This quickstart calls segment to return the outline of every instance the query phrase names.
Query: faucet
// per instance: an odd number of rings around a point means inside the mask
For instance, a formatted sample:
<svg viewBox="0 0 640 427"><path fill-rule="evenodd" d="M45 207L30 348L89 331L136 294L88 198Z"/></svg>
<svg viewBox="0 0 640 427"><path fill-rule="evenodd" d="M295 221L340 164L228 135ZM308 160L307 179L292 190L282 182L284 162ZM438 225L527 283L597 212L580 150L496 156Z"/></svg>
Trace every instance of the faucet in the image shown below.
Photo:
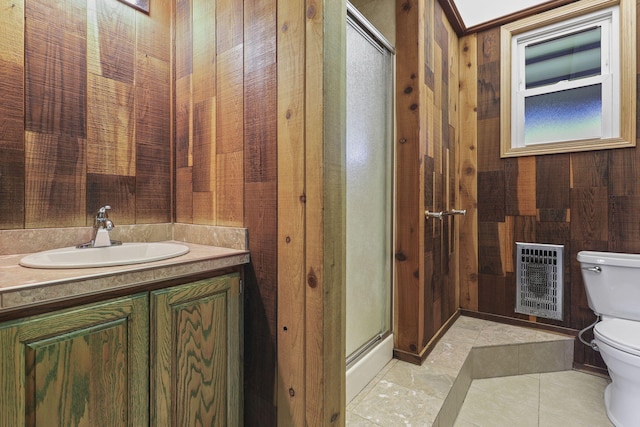
<svg viewBox="0 0 640 427"><path fill-rule="evenodd" d="M94 221L91 241L77 246L77 248L104 247L123 244L119 241L115 241L110 239L109 233L115 226L111 220L108 217L107 211L111 209L110 205L105 205L99 209L95 216Z"/></svg>

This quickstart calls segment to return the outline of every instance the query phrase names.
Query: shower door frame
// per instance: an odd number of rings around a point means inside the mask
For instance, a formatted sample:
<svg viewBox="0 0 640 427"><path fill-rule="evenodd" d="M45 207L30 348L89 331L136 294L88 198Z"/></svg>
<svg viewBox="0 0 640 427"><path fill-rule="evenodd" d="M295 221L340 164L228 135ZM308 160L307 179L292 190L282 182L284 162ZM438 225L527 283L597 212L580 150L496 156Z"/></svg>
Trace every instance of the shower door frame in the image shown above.
<svg viewBox="0 0 640 427"><path fill-rule="evenodd" d="M387 103L391 114L388 121L389 164L390 162L389 183L390 188L389 195L390 200L388 232L389 237L388 248L390 256L387 261L389 270L387 281L389 299L386 302L388 310L387 329L381 332L359 347L349 355L346 355L346 366L348 370L360 361L372 350L381 344L393 346L394 317L395 265L393 258L393 253L395 246L395 224L396 216L395 177L396 173L395 146L395 135L396 131L395 120L395 47L348 1L346 23L370 41L376 48L390 56L390 72L388 86L389 99Z"/></svg>

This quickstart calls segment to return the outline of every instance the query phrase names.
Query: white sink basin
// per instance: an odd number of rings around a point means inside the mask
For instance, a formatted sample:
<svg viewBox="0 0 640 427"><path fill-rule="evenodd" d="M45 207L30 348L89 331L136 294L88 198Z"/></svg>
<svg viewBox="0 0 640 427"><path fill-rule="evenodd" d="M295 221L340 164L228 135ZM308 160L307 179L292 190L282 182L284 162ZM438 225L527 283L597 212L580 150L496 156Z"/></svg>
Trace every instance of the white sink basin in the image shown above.
<svg viewBox="0 0 640 427"><path fill-rule="evenodd" d="M181 244L166 242L143 242L141 243L125 243L108 247L88 248L79 249L75 247L69 247L39 252L23 257L20 261L20 265L33 268L59 269L100 267L133 264L151 262L176 257L188 253L190 248Z"/></svg>

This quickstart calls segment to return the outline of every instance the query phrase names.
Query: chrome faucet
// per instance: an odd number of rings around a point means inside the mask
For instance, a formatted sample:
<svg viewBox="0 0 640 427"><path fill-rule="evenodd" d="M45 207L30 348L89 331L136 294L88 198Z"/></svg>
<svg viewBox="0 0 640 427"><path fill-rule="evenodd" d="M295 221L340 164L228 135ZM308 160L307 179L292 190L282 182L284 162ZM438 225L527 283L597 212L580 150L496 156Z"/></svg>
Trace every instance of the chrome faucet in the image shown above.
<svg viewBox="0 0 640 427"><path fill-rule="evenodd" d="M119 241L115 241L110 239L109 233L115 226L113 222L108 217L107 211L111 209L110 205L105 205L98 210L94 219L91 241L77 246L79 248L104 247L123 244Z"/></svg>

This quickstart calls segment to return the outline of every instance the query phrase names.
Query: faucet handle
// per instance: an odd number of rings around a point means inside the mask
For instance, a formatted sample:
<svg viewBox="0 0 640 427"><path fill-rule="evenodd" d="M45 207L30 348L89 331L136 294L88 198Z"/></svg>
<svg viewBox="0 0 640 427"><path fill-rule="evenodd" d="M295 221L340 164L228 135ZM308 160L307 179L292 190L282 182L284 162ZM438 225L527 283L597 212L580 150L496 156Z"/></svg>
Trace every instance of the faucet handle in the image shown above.
<svg viewBox="0 0 640 427"><path fill-rule="evenodd" d="M109 231L113 229L114 225L112 221L108 217L107 211L111 209L110 205L105 205L99 209L96 215L94 222L94 228L105 228Z"/></svg>
<svg viewBox="0 0 640 427"><path fill-rule="evenodd" d="M111 206L107 205L105 205L99 209L96 215L96 219L98 219L100 220L108 217L107 211L110 210L111 210Z"/></svg>

